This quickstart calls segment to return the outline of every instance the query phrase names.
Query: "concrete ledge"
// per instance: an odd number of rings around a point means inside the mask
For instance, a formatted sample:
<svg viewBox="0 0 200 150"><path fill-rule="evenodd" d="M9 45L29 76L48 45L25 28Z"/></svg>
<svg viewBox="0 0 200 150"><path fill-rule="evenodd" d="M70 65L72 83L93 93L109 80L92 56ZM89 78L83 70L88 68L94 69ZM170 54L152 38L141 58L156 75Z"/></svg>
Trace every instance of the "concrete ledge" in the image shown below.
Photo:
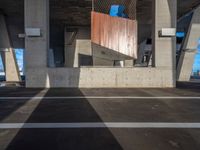
<svg viewBox="0 0 200 150"><path fill-rule="evenodd" d="M54 87L69 87L74 88L72 87L89 88L135 88L133 87L142 88L146 87L163 88L167 88L175 87L176 82L173 77L174 77L173 71L169 69L149 68L39 68L35 69L28 68L26 74L27 78L26 79L26 87L43 87L47 88Z"/></svg>

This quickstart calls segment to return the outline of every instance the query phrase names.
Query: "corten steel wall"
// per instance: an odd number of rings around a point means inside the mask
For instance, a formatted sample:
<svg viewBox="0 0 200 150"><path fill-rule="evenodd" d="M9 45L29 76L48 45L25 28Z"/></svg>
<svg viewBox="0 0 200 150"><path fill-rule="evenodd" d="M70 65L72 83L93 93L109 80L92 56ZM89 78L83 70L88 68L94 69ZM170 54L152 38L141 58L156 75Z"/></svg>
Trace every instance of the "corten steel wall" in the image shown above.
<svg viewBox="0 0 200 150"><path fill-rule="evenodd" d="M105 47L118 52L125 55L129 56L133 58L137 58L137 21L118 17L112 17L106 14L95 12L93 10L92 15L92 36L91 38L93 43L97 44L101 46Z"/></svg>

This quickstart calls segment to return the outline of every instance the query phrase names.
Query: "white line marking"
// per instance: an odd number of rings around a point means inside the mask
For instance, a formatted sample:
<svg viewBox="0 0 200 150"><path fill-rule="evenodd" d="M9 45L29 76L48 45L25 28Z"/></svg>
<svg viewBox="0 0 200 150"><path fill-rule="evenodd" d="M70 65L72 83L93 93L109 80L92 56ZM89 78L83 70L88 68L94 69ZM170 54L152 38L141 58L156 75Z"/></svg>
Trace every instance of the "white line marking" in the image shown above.
<svg viewBox="0 0 200 150"><path fill-rule="evenodd" d="M29 129L52 128L56 129L57 128L195 128L200 129L200 123L139 123L141 122L135 123L130 123L132 122L124 123L110 123L108 122L104 123L96 122L94 123L0 123L0 129L22 129L20 128Z"/></svg>
<svg viewBox="0 0 200 150"><path fill-rule="evenodd" d="M55 100L61 99L59 100L66 99L200 99L200 97L182 96L178 97L180 96L167 96L149 97L141 96L143 97L137 96L81 96L65 97L40 97L36 96L38 97L0 97L0 100L29 100L27 99L38 100L45 99L49 100L53 100L57 99Z"/></svg>

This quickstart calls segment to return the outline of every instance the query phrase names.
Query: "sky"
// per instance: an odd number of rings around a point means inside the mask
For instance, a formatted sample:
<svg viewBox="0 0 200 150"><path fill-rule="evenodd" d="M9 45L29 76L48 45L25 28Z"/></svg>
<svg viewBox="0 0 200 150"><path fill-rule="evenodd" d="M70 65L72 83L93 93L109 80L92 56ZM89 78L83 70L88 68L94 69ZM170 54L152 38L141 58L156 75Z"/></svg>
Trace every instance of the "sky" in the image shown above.
<svg viewBox="0 0 200 150"><path fill-rule="evenodd" d="M2 72L3 68L2 59L0 54L0 72Z"/></svg>
<svg viewBox="0 0 200 150"><path fill-rule="evenodd" d="M16 55L17 61L19 68L20 71L24 70L23 69L23 49L15 49L15 53ZM0 73L3 69L2 59L0 56Z"/></svg>
<svg viewBox="0 0 200 150"><path fill-rule="evenodd" d="M23 49L15 49L16 56L18 65L19 66L19 70L22 71L23 69Z"/></svg>
<svg viewBox="0 0 200 150"><path fill-rule="evenodd" d="M195 61L193 67L193 72L197 72L197 70L200 70L200 40L199 38L198 51L195 57Z"/></svg>

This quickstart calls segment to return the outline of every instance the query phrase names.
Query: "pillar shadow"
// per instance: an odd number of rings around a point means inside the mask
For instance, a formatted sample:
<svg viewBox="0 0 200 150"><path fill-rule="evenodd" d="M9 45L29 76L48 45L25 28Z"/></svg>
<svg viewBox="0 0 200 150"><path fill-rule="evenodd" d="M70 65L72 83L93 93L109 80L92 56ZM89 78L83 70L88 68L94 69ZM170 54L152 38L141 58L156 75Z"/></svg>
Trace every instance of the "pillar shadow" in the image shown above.
<svg viewBox="0 0 200 150"><path fill-rule="evenodd" d="M6 100L2 99L0 102L0 111L1 109L0 118L0 122L7 118L9 119L9 116L14 112L20 108L20 107L25 105L30 99L32 99L27 97L33 97L39 93L42 89L34 89L16 88L1 88L0 91L0 97L26 97L28 98L26 99L13 99L9 100L5 99Z"/></svg>
<svg viewBox="0 0 200 150"><path fill-rule="evenodd" d="M91 150L112 150L110 149L118 150L122 150L122 148L108 128L91 128L85 129L81 128L77 129L72 129L57 128L55 129L21 129L9 145L6 150L21 150L25 149L32 150L42 150L46 149L51 150ZM29 118L26 123L77 123L97 122L104 122L92 106L89 103L86 98L84 99L55 99L57 98L49 100L43 99L38 106L33 112ZM84 96L79 89L50 89L45 96L47 97L55 95L58 96L66 96L66 93L69 93L68 96Z"/></svg>

